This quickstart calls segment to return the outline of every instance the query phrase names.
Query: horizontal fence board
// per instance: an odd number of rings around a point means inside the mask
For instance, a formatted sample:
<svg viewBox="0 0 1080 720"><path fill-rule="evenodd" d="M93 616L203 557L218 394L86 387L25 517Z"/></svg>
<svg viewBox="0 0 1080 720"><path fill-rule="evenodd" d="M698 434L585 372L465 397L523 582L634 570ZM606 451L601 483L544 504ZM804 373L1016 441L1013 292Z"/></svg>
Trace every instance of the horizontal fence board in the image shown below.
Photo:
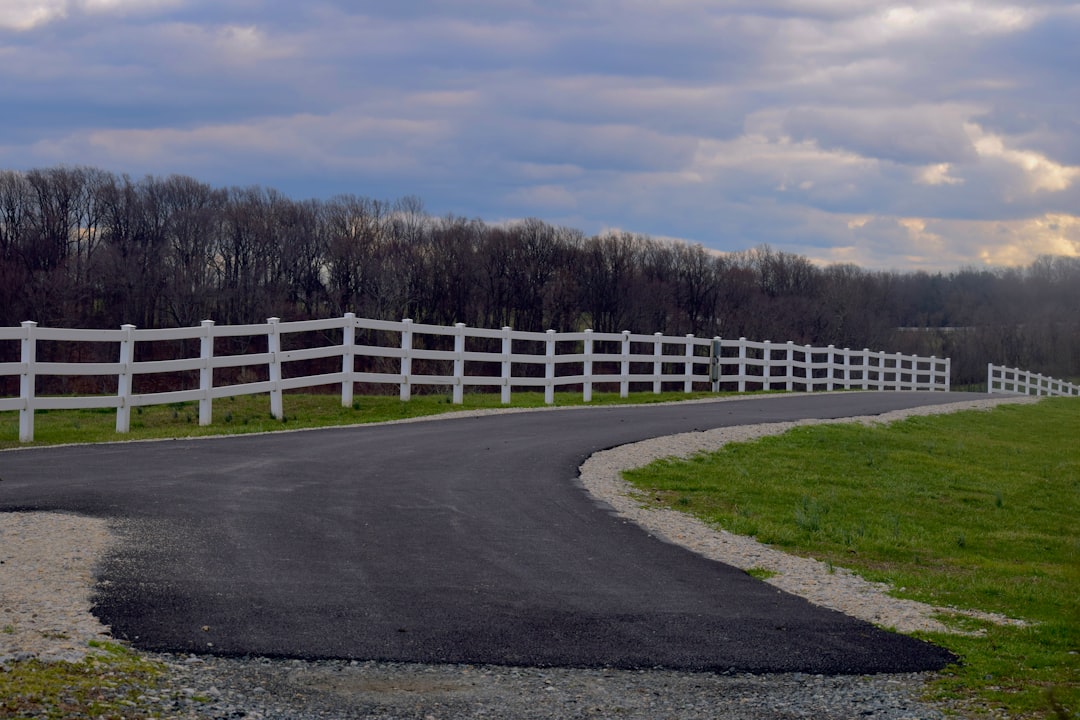
<svg viewBox="0 0 1080 720"><path fill-rule="evenodd" d="M9 326L5 327L0 327L0 341L20 341L28 336L28 330L23 327L14 327Z"/></svg>
<svg viewBox="0 0 1080 720"><path fill-rule="evenodd" d="M125 331L117 329L84 329L40 327L33 328L33 335L38 340L73 342L117 342L125 338Z"/></svg>
<svg viewBox="0 0 1080 720"><path fill-rule="evenodd" d="M241 355L215 356L210 359L210 366L215 369L235 367L241 367L257 365L267 365L271 360L272 354L268 352Z"/></svg>
<svg viewBox="0 0 1080 720"><path fill-rule="evenodd" d="M363 372L352 373L354 383L389 384L399 384L405 381L405 376L398 374L385 373Z"/></svg>
<svg viewBox="0 0 1080 720"><path fill-rule="evenodd" d="M461 384L465 386L478 387L501 387L510 383L500 376L466 376L461 379Z"/></svg>
<svg viewBox="0 0 1080 720"><path fill-rule="evenodd" d="M133 407L140 406L166 405L170 404L197 401L202 399L205 393L200 389L185 390L156 393L148 393L132 395L128 400L128 404Z"/></svg>
<svg viewBox="0 0 1080 720"><path fill-rule="evenodd" d="M409 376L409 383L414 386L450 386L459 384L458 379L453 376L429 375L418 375L414 374Z"/></svg>
<svg viewBox="0 0 1080 720"><path fill-rule="evenodd" d="M198 357L171 360L149 361L136 362L131 364L131 372L134 374L149 374L166 373L188 371L201 369L206 365L206 361L199 357Z"/></svg>
<svg viewBox="0 0 1080 720"><path fill-rule="evenodd" d="M278 353L278 358L280 362L296 362L333 357L341 358L343 354L343 347L339 345L337 346L331 346L285 351Z"/></svg>
<svg viewBox="0 0 1080 720"><path fill-rule="evenodd" d="M15 411L24 409L27 401L20 397L16 397L14 398L0 398L0 411Z"/></svg>
<svg viewBox="0 0 1080 720"><path fill-rule="evenodd" d="M45 410L116 408L121 403L117 396L85 395L79 396L47 397L36 397L33 401L34 409Z"/></svg>
<svg viewBox="0 0 1080 720"><path fill-rule="evenodd" d="M537 378L521 377L515 376L510 379L510 385L513 387L545 387L548 381L544 378Z"/></svg>
<svg viewBox="0 0 1080 720"><path fill-rule="evenodd" d="M269 393L272 389L272 384L268 381L256 382L225 386L215 387L210 390L210 397L215 399L254 394Z"/></svg>
<svg viewBox="0 0 1080 720"><path fill-rule="evenodd" d="M200 338L206 335L206 330L201 327L187 327L183 328L147 329L140 329L136 328L133 332L133 337L136 342L153 342L164 341L187 340Z"/></svg>
<svg viewBox="0 0 1080 720"><path fill-rule="evenodd" d="M41 376L62 376L115 375L123 368L119 362L108 362L104 363L86 362L65 363L61 362L40 362L35 364L35 374Z"/></svg>
<svg viewBox="0 0 1080 720"><path fill-rule="evenodd" d="M339 330L351 323L345 318L328 318L330 319L278 322L278 334L305 332L320 332L328 330Z"/></svg>
<svg viewBox="0 0 1080 720"><path fill-rule="evenodd" d="M401 333L404 329L412 327L412 323L406 323L402 321L391 321L361 318L357 318L354 322L357 329L366 330L385 331Z"/></svg>
<svg viewBox="0 0 1080 720"><path fill-rule="evenodd" d="M236 325L232 326L224 325L217 325L213 326L212 335L215 337L230 337L267 335L270 326L267 322L263 324L258 324Z"/></svg>
<svg viewBox="0 0 1080 720"><path fill-rule="evenodd" d="M278 382L279 388L283 390L291 390L303 388L315 387L323 385L338 385L346 379L346 373L337 372L324 374L283 379Z"/></svg>
<svg viewBox="0 0 1080 720"><path fill-rule="evenodd" d="M500 329L490 329L465 327L462 331L466 338L487 339L500 339L506 336L505 332Z"/></svg>
<svg viewBox="0 0 1080 720"><path fill-rule="evenodd" d="M357 356L368 357L402 358L406 356L405 351L399 347L386 347L362 345L355 345L352 350L352 354Z"/></svg>

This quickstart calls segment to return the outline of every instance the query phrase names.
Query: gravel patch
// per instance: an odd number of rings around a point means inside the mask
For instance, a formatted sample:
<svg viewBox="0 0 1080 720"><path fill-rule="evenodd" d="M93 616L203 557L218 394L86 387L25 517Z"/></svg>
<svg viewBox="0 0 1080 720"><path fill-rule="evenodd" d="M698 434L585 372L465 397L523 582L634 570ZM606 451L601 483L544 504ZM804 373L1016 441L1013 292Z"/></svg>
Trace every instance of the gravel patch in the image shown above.
<svg viewBox="0 0 1080 720"><path fill-rule="evenodd" d="M146 653L166 666L164 688L141 699L147 713L169 718L293 719L338 718L415 718L423 720L466 718L714 718L718 719L879 718L883 720L940 719L946 715L918 699L927 675L824 676L793 673L758 675L647 670L579 669L235 658ZM941 609L887 596L887 587L810 559L790 557L749 539L723 532L676 512L649 508L633 497L619 473L663 457L686 456L730 442L779 433L810 421L722 429L649 440L593 455L581 468L582 485L592 494L657 537L686 546L706 556L742 568L760 567L779 573L767 582L818 604L900 631L945 629L930 616ZM35 658L76 662L87 655L91 640L109 640L108 630L90 612L95 569L118 536L105 520L57 513L0 513L0 665ZM921 408L854 420L862 422L889 422L903 417L990 407L1005 402L1034 402L1028 398L1007 397ZM1001 623L1019 621L978 613Z"/></svg>

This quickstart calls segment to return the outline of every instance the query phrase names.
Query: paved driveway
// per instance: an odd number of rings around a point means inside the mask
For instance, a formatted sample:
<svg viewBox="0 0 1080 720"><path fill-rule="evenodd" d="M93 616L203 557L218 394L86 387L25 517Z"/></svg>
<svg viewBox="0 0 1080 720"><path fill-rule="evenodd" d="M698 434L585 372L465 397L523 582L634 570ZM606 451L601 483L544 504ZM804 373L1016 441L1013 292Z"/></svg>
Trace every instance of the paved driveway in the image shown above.
<svg viewBox="0 0 1080 720"><path fill-rule="evenodd" d="M646 407L575 409L225 438L33 449L0 453L0 509L62 510L118 519L125 538L106 564L95 611L121 637L144 649L237 655L536 665L830 673L900 672L939 668L952 658L941 649L811 605L738 571L658 540L593 501L576 481L577 467L591 452L651 437L738 424L863 415L977 397L942 393L839 393Z"/></svg>

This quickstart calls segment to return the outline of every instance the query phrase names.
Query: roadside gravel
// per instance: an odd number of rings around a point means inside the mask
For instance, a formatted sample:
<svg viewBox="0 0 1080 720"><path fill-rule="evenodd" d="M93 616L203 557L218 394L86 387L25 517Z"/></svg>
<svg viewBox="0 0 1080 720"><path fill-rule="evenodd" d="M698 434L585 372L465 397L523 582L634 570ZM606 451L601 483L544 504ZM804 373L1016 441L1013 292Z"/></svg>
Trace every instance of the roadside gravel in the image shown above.
<svg viewBox="0 0 1080 720"><path fill-rule="evenodd" d="M532 668L250 658L241 659L149 653L167 669L162 686L140 700L147 715L174 718L294 719L335 718L410 718L444 720L458 718L697 718L778 720L792 718L879 718L886 720L945 717L940 710L917 700L926 677L919 674L862 676L709 674L651 670ZM791 557L748 539L726 533L673 511L651 509L632 497L619 472L662 457L685 456L730 442L779 433L802 422L730 428L650 440L593 455L581 468L581 481L588 491L659 538L684 545L706 556L744 569L758 566L779 573L767 582L817 603L903 632L944 627L930 616L939 609L887 596L885 587L813 560ZM54 513L0 513L0 665L36 658L48 661L77 661L90 652L89 641L110 639L107 631L90 612L95 567L119 535L105 520ZM991 407L1004 402L1034 402L1028 398L1004 397L922 408L842 421L887 422L909 416ZM998 622L1020 622L995 616Z"/></svg>

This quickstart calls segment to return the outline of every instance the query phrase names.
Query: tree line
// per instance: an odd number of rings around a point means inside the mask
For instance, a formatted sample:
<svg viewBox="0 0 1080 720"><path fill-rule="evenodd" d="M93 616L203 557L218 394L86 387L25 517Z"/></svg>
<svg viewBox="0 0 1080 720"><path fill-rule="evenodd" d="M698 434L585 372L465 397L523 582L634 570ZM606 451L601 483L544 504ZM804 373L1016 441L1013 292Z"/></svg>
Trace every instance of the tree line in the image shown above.
<svg viewBox="0 0 1080 720"><path fill-rule="evenodd" d="M1080 257L1042 257L1025 268L965 269L946 274L869 271L850 264L820 266L801 256L763 246L736 253L716 253L703 247L620 231L594 235L532 219L500 225L456 216L432 217L415 196L386 201L357 196L296 200L263 186L218 188L186 176L132 178L91 167L57 167L0 173L0 326L27 320L58 327L115 328L126 322L143 328L192 326L207 318L225 324L318 318L352 312L364 317L541 331L545 329L685 333L952 356L956 385L984 382L987 361L1068 378L1080 377Z"/></svg>

